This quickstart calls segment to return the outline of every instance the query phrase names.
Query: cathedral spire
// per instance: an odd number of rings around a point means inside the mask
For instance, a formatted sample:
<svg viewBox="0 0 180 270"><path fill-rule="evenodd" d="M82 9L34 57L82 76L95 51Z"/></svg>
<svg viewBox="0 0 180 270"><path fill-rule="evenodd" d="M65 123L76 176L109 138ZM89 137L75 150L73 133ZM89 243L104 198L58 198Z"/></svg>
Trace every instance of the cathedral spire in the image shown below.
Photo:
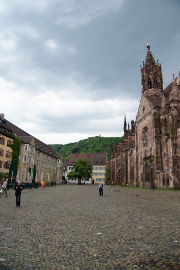
<svg viewBox="0 0 180 270"><path fill-rule="evenodd" d="M143 61L143 67L141 67L142 85L142 91L143 93L151 89L157 90L161 90L162 92L163 87L163 83L161 66L158 61L156 62L153 55L151 51L151 48L149 44L147 44L147 52L146 56L145 63Z"/></svg>
<svg viewBox="0 0 180 270"><path fill-rule="evenodd" d="M127 125L126 118L126 114L124 117L124 135L127 130Z"/></svg>
<svg viewBox="0 0 180 270"><path fill-rule="evenodd" d="M151 47L149 43L147 43L147 47L145 48L147 48L147 52L146 56L145 65L150 65L148 66L152 65L156 65L156 63L153 55L152 54L151 50L150 49Z"/></svg>

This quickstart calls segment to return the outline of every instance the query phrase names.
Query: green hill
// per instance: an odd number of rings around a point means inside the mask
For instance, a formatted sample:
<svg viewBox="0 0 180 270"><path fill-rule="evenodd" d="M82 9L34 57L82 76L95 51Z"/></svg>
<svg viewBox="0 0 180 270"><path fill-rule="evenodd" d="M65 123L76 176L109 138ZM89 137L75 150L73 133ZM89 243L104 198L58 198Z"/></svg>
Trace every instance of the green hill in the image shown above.
<svg viewBox="0 0 180 270"><path fill-rule="evenodd" d="M66 144L51 144L51 146L56 152L61 154L64 158L64 160L67 160L69 157L71 153L91 153L106 152L109 154L111 146L115 144L123 140L122 139L121 137L106 137L96 136L94 137L90 137L87 139L81 140L78 142Z"/></svg>

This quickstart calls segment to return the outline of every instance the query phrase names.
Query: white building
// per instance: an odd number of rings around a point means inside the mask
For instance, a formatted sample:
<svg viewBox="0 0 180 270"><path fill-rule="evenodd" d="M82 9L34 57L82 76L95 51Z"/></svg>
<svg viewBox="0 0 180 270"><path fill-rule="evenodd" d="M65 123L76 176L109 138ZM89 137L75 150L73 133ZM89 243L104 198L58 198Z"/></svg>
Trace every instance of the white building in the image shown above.
<svg viewBox="0 0 180 270"><path fill-rule="evenodd" d="M88 184L96 184L103 183L104 185L105 181L106 167L107 157L106 153L95 153L91 154L73 154L71 155L69 160L67 161L65 173L65 178L67 181L67 183L73 184L77 184L79 180L75 179L68 179L68 174L72 171L74 171L74 165L77 159L81 159L86 160L92 165L92 174L91 178L87 179L83 179L83 181L81 182Z"/></svg>

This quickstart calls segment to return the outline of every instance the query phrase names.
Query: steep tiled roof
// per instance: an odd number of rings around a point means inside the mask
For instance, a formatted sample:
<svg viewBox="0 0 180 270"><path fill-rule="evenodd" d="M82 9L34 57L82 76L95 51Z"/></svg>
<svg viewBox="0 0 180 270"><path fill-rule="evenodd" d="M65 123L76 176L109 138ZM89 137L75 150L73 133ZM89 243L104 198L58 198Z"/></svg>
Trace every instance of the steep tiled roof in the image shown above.
<svg viewBox="0 0 180 270"><path fill-rule="evenodd" d="M106 153L94 153L92 154L71 154L70 158L67 162L66 165L69 166L73 165L77 159L82 159L86 160L92 165L105 165L107 160L107 158Z"/></svg>
<svg viewBox="0 0 180 270"><path fill-rule="evenodd" d="M8 128L13 131L13 133L17 135L22 139L23 143L30 143L33 137L35 141L35 145L37 149L38 150L48 155L58 159L61 158L59 157L61 156L54 152L52 148L46 144L42 142L28 133L18 127L7 120L5 119L6 124L5 124L7 128Z"/></svg>
<svg viewBox="0 0 180 270"><path fill-rule="evenodd" d="M172 83L171 83L164 89L164 93L166 98L169 97L172 89Z"/></svg>
<svg viewBox="0 0 180 270"><path fill-rule="evenodd" d="M0 134L1 134L8 137L12 138L12 130L7 127L6 125L6 121L0 117Z"/></svg>
<svg viewBox="0 0 180 270"><path fill-rule="evenodd" d="M30 144L30 143L33 138L32 136L21 136L21 139L24 144Z"/></svg>

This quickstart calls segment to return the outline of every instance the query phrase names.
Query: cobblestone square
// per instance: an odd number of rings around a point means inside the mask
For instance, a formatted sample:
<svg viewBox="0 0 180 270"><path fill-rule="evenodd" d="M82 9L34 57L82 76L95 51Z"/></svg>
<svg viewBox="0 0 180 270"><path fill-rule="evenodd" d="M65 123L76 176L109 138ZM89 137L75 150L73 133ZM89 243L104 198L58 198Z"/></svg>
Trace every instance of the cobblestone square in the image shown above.
<svg viewBox="0 0 180 270"><path fill-rule="evenodd" d="M136 269L147 269L151 270L156 269L180 269L180 228L179 230L180 218L179 204L180 200L180 192L176 191L171 191L123 188L112 186L105 186L104 195L103 197L98 196L98 187L91 185L64 185L44 189L30 190L24 190L22 193L22 206L16 209L14 191L10 190L7 197L0 197L0 269L3 270L62 270L104 270L111 269L115 270Z"/></svg>

